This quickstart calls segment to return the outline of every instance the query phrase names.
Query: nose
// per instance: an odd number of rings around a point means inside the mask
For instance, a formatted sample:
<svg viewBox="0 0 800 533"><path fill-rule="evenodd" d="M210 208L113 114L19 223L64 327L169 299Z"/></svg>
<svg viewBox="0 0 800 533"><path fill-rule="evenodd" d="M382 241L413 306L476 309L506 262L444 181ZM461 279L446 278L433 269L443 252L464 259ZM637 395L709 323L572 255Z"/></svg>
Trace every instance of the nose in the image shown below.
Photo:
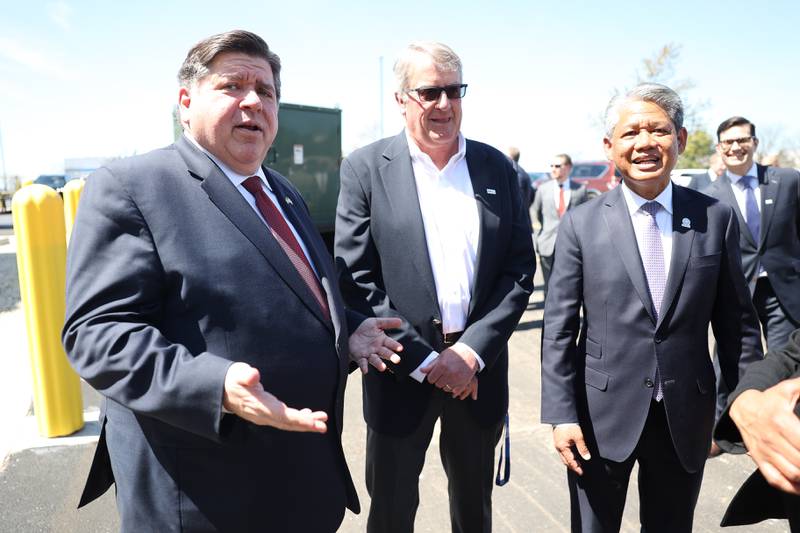
<svg viewBox="0 0 800 533"><path fill-rule="evenodd" d="M246 92L242 98L240 102L240 106L244 108L253 109L257 111L261 109L262 105L261 99L255 89L251 89Z"/></svg>
<svg viewBox="0 0 800 533"><path fill-rule="evenodd" d="M442 90L440 93L439 97L436 101L435 106L440 109L445 109L450 106L450 101L447 96L446 91Z"/></svg>
<svg viewBox="0 0 800 533"><path fill-rule="evenodd" d="M642 147L651 146L655 143L653 141L654 137L649 131L645 129L641 129L636 136L635 141L635 147Z"/></svg>

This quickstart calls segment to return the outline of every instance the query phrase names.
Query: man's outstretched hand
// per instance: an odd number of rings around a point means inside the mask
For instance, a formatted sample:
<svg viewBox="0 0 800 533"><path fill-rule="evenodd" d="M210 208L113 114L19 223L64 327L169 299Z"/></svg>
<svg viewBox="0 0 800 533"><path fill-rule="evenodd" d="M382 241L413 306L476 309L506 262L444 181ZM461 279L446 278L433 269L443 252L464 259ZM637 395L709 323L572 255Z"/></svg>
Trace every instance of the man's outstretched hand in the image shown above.
<svg viewBox="0 0 800 533"><path fill-rule="evenodd" d="M363 374L368 373L370 364L381 372L387 369L384 359L396 364L401 360L397 352L402 351L402 345L387 335L384 330L399 328L403 322L398 318L380 318L372 317L364 320L350 337L348 343L351 360L357 363Z"/></svg>

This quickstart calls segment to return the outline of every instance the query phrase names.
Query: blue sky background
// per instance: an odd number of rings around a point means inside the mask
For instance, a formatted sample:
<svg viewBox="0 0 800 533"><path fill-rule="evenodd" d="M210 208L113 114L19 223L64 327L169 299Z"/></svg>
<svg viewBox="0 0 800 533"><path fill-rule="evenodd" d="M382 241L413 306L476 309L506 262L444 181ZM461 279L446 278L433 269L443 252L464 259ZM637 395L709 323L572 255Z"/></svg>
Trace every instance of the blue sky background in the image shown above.
<svg viewBox="0 0 800 533"><path fill-rule="evenodd" d="M796 37L800 21L800 2L785 0L760 3L736 1L598 2L559 1L433 2L402 1L383 4L364 1L317 2L165 1L108 2L98 1L0 1L0 126L7 174L28 177L63 170L64 158L130 155L168 144L172 139L171 111L178 97L175 73L191 45L207 35L239 27L259 33L283 59L283 102L342 108L344 153L380 137L380 109L384 110L384 135L398 133L403 126L393 99L392 63L397 52L412 39L436 39L451 45L462 58L468 91L464 104L464 134L502 148L512 143L522 148L522 164L530 170L542 170L554 153L567 152L577 159L603 158L602 133L595 123L615 88L633 85L641 61L669 42L682 46L675 78L692 78L697 87L687 94L689 100L709 102L701 117L710 132L729 115L742 114L756 123L763 144L800 147L800 46ZM379 93L382 55L384 91Z"/></svg>

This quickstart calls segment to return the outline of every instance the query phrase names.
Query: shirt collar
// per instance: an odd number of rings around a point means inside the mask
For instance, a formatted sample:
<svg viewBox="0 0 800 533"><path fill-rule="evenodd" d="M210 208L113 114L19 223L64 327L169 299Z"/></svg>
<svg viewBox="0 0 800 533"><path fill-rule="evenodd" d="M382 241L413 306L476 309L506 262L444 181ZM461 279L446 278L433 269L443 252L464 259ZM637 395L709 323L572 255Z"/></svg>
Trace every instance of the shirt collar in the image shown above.
<svg viewBox="0 0 800 533"><path fill-rule="evenodd" d="M630 189L623 180L620 186L628 208L630 216L641 208L641 206L649 200L643 198ZM667 186L653 201L658 202L669 215L673 214L672 184L670 180Z"/></svg>
<svg viewBox="0 0 800 533"><path fill-rule="evenodd" d="M184 131L184 136L193 144L210 158L220 169L225 175L234 185L239 186L247 179L252 176L258 176L264 185L271 191L273 190L267 180L262 167L260 165L255 173L247 175L243 175L236 172L231 169L218 158L211 153L204 147L198 143L188 131Z"/></svg>
<svg viewBox="0 0 800 533"><path fill-rule="evenodd" d="M407 129L404 130L412 161L420 162L431 165L435 165L429 155L422 151L413 139ZM459 131L458 138L458 150L450 159L447 164L442 170L442 172L449 167L455 164L465 157L466 151L466 142L464 137Z"/></svg>
<svg viewBox="0 0 800 533"><path fill-rule="evenodd" d="M725 170L730 180L734 184L736 184L744 177L734 173L729 170ZM757 167L754 161L751 167L745 175L750 176L757 177Z"/></svg>

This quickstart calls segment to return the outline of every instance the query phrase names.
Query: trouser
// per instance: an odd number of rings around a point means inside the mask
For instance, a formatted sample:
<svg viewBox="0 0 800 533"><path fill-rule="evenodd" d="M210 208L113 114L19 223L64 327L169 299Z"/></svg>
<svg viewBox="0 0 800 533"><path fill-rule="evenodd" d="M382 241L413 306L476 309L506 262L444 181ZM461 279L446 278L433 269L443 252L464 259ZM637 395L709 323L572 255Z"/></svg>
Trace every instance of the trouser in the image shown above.
<svg viewBox="0 0 800 533"><path fill-rule="evenodd" d="M491 495L493 486L493 465L495 448L499 440L503 424L502 419L488 428L479 426L467 408L472 399L458 400L437 389L433 392L431 401L418 428L412 434L401 437L379 433L367 427L366 479L367 489L371 498L367 527L368 533L411 533L414 529L414 520L419 501L419 476L422 471L426 453L437 419L441 423L439 444L442 463L448 479L448 490L452 531L460 533L474 532L490 533L492 525Z"/></svg>
<svg viewBox="0 0 800 533"><path fill-rule="evenodd" d="M568 470L568 482L570 494L572 532L607 533L618 532L620 529L630 475L635 462L639 465L638 482L640 505L640 520L643 533L691 533L694 513L704 471L689 473L683 468L672 443L663 403L652 400L643 432L637 445L630 457L621 463L604 459L599 455L595 443L588 439L592 459L582 462L584 472L581 477Z"/></svg>

